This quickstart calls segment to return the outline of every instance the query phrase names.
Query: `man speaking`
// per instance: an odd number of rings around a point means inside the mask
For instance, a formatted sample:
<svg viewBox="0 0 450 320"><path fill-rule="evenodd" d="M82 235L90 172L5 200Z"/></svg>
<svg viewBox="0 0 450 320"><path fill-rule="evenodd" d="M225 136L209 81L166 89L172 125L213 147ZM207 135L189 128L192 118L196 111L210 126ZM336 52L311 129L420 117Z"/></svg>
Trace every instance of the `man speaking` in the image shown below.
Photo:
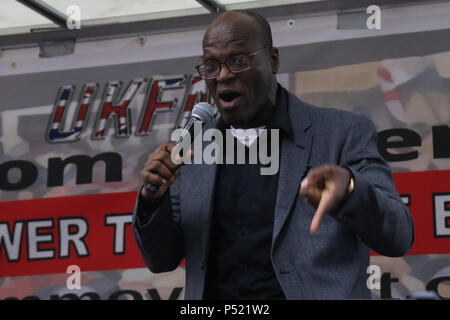
<svg viewBox="0 0 450 320"><path fill-rule="evenodd" d="M237 143L250 150L252 141L261 139L258 129L279 130L279 170L273 175L260 175L261 163L189 164L177 166L170 155L175 144L167 141L149 155L142 172L143 186L150 184L160 186L155 193L141 187L136 204L133 228L136 240L147 266L153 273L172 271L186 258L186 278L185 299L353 299L370 298L370 292L366 285L370 248L385 256L403 256L411 248L414 237L413 224L410 214L395 189L389 168L377 151L376 132L370 120L347 112L315 107L301 101L278 84L276 78L279 65L278 50L272 46L271 28L264 18L248 11L230 11L219 16L208 28L203 39L203 55L197 71L205 81L221 115L205 127L224 131L229 130Z"/></svg>

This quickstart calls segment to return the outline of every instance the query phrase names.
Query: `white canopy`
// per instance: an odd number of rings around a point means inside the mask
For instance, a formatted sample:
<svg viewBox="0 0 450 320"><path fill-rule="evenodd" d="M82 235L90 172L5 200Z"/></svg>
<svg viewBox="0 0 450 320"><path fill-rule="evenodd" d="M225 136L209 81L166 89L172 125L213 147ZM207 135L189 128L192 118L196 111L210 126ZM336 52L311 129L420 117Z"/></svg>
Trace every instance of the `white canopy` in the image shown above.
<svg viewBox="0 0 450 320"><path fill-rule="evenodd" d="M110 24L133 21L161 19L163 18L204 14L209 13L215 5L226 10L237 9L247 9L290 4L323 1L325 0L223 0L208 1L186 0L168 0L164 1L158 0L48 0L33 0L20 2L15 0L0 0L0 35L20 33L28 32L32 29L53 28L57 26L54 22L23 4L25 2L44 3L64 15L70 15L69 7L74 5L79 8L81 21L81 25Z"/></svg>

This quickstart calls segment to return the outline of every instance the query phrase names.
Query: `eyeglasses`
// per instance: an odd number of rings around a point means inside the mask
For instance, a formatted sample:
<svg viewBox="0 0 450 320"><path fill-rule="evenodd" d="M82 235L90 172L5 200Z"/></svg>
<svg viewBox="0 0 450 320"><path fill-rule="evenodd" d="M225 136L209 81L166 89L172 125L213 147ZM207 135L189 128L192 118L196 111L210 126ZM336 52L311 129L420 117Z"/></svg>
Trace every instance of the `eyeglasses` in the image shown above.
<svg viewBox="0 0 450 320"><path fill-rule="evenodd" d="M266 45L265 47L249 54L240 54L233 57L223 62L216 61L212 60L200 65L196 66L196 68L201 78L206 80L210 79L214 79L218 77L220 73L222 65L225 64L229 71L233 73L239 73L248 70L252 67L252 62L251 57L255 55L264 51L264 50L272 47L272 45Z"/></svg>

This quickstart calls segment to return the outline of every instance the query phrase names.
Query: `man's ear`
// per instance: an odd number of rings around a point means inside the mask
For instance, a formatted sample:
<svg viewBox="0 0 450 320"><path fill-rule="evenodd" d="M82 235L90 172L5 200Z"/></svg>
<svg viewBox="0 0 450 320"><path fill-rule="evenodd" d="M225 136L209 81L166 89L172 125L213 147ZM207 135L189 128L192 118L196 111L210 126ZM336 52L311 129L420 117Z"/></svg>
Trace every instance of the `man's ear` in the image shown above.
<svg viewBox="0 0 450 320"><path fill-rule="evenodd" d="M271 57L272 69L272 73L274 74L278 73L279 65L279 59L278 48L274 47L272 47L271 50Z"/></svg>

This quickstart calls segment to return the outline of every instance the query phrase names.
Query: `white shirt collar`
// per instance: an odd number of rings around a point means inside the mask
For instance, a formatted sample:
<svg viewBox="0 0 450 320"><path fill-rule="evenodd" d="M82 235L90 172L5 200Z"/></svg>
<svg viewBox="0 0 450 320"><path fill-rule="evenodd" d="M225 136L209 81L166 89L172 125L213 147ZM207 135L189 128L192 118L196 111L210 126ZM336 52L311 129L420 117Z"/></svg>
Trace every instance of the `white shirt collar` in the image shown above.
<svg viewBox="0 0 450 320"><path fill-rule="evenodd" d="M242 129L237 129L230 125L231 134L242 143L246 145L248 147L253 144L254 141L258 138L262 131L266 126L261 126L256 128Z"/></svg>

